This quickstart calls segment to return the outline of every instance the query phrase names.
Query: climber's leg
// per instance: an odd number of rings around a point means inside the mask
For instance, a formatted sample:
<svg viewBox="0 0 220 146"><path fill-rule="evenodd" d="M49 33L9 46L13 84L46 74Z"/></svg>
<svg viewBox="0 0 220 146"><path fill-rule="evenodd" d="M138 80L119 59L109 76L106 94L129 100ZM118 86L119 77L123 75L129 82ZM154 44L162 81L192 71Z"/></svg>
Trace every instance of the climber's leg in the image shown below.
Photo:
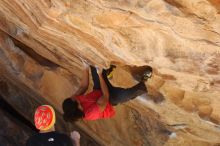
<svg viewBox="0 0 220 146"><path fill-rule="evenodd" d="M112 78L112 74L113 70L115 67L114 65L111 65L109 69L105 70L103 70L102 75L105 82L108 87L110 94L112 93L110 91L114 88L116 87L113 87L109 81L109 78Z"/></svg>
<svg viewBox="0 0 220 146"><path fill-rule="evenodd" d="M90 66L92 78L94 85L93 90L100 90L101 88L98 74L97 73L96 68L92 66Z"/></svg>
<svg viewBox="0 0 220 146"><path fill-rule="evenodd" d="M136 85L130 88L124 89L125 88L116 87L112 86L108 79L108 76L111 72L115 66L111 66L110 69L106 70L105 71L104 69L102 74L106 84L108 87L110 95L110 102L112 105L116 105L120 103L123 103L135 98L136 97L143 94L147 92L147 88L145 86L144 82L148 80L148 78L150 78L152 74L152 68L150 67L144 72L141 78L141 81ZM94 85L95 83L97 81L94 81ZM101 86L98 83L99 87ZM96 68L92 69L95 70L95 69Z"/></svg>
<svg viewBox="0 0 220 146"><path fill-rule="evenodd" d="M105 69L105 74L109 80L110 79L113 77L113 72L116 67L115 65L110 65L110 68L106 70Z"/></svg>
<svg viewBox="0 0 220 146"><path fill-rule="evenodd" d="M115 87L111 90L110 97L110 102L112 105L116 105L120 103L123 103L135 98L140 95L145 94L143 93L147 93L147 88L145 86L144 82L141 82L136 85L130 88L125 89L123 88Z"/></svg>
<svg viewBox="0 0 220 146"><path fill-rule="evenodd" d="M141 81L136 85L130 88L125 89L116 87L111 87L110 98L110 102L112 105L116 105L120 103L123 103L135 98L136 97L145 93L147 93L147 89L144 83L146 81L152 76L152 69L153 68L149 67L148 68L143 74L141 78Z"/></svg>

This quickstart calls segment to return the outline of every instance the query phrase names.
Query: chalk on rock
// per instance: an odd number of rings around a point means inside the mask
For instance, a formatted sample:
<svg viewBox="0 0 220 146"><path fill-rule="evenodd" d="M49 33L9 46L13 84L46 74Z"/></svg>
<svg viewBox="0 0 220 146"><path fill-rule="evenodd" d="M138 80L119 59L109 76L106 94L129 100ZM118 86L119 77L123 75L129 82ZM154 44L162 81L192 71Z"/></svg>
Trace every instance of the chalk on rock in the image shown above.
<svg viewBox="0 0 220 146"><path fill-rule="evenodd" d="M177 137L176 133L174 132L173 132L169 135L169 139L170 137L172 139Z"/></svg>

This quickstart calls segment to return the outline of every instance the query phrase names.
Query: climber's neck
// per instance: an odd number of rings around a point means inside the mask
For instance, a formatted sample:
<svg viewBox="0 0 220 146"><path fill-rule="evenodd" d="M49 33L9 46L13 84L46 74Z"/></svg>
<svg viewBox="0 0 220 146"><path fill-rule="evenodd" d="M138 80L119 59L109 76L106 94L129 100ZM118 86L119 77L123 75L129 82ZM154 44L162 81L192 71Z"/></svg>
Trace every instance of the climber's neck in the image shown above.
<svg viewBox="0 0 220 146"><path fill-rule="evenodd" d="M55 131L55 127L54 126L49 129L47 130L40 130L40 133L46 133Z"/></svg>

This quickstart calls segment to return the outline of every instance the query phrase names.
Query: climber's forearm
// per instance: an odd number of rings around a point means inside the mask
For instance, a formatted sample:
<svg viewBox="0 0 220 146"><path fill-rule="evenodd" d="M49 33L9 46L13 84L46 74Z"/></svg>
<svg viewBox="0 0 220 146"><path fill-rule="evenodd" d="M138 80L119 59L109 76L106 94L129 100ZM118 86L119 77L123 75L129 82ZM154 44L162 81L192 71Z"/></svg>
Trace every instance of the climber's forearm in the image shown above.
<svg viewBox="0 0 220 146"><path fill-rule="evenodd" d="M109 91L107 86L103 78L101 73L98 73L99 78L100 82L101 89L102 91L103 97L102 97L96 102L103 108L101 109L105 109L105 108L109 100Z"/></svg>
<svg viewBox="0 0 220 146"><path fill-rule="evenodd" d="M81 88L87 89L89 84L89 67L85 67L87 68L84 68L82 75L82 79L80 85Z"/></svg>
<svg viewBox="0 0 220 146"><path fill-rule="evenodd" d="M87 67L85 68L84 69L82 75L82 80L81 80L79 88L77 90L71 97L73 99L77 96L82 95L87 91L89 84L89 68Z"/></svg>

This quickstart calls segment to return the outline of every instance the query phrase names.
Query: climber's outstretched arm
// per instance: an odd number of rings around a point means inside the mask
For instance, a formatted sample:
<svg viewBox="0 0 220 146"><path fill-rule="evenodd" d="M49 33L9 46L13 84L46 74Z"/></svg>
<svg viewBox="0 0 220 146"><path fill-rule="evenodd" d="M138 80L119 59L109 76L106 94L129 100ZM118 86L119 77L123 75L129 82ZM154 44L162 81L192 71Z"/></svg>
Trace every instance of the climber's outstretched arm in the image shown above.
<svg viewBox="0 0 220 146"><path fill-rule="evenodd" d="M102 71L103 70L97 69L98 77L99 75L100 84L103 96L104 97L99 98L97 102L97 103L102 111L104 110L109 100L109 91L104 79L103 80Z"/></svg>
<svg viewBox="0 0 220 146"><path fill-rule="evenodd" d="M89 84L89 66L87 65L83 65L85 66L82 74L82 77L79 88L78 89L71 97L73 99L75 99L76 96L82 95L87 91Z"/></svg>

